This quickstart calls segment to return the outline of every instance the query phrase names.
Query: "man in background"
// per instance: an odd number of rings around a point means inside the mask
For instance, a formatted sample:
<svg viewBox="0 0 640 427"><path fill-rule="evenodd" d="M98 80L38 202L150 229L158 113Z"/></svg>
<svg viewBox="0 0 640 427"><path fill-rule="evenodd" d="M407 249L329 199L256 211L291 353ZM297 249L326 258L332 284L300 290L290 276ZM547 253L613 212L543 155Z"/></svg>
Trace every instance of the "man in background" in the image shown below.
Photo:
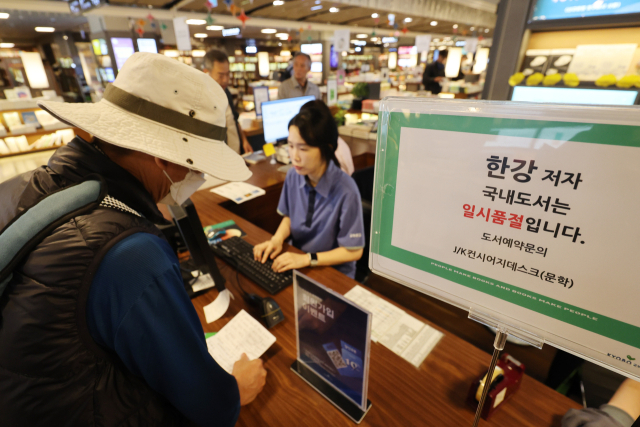
<svg viewBox="0 0 640 427"><path fill-rule="evenodd" d="M308 80L307 75L311 68L311 59L309 55L300 52L295 55L293 62L293 76L281 83L278 92L278 99L285 99L306 96L314 96L316 100L321 100L320 90L319 90L318 86Z"/></svg>
<svg viewBox="0 0 640 427"><path fill-rule="evenodd" d="M238 123L239 114L233 106L233 99L228 87L230 78L229 63L228 56L223 52L219 50L211 50L205 55L203 71L215 80L223 89L228 99L229 107L226 113L227 121L227 145L239 154L254 152L246 136Z"/></svg>
<svg viewBox="0 0 640 427"><path fill-rule="evenodd" d="M442 82L445 78L445 67L447 62L448 54L448 50L440 50L436 60L426 66L423 76L423 85L425 86L425 90L429 91L433 94L436 95L442 92ZM464 74L459 70L458 76L454 78L450 78L450 80L459 80L464 78Z"/></svg>

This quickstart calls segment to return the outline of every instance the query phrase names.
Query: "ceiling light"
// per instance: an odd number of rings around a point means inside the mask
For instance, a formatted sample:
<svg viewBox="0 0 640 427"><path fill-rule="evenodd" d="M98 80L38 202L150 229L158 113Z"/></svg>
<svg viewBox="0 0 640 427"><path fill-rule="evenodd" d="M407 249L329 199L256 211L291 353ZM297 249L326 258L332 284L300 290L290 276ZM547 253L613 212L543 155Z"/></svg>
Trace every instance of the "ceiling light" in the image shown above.
<svg viewBox="0 0 640 427"><path fill-rule="evenodd" d="M192 53L192 57L204 57L206 53L206 51L204 50L192 50L191 55Z"/></svg>
<svg viewBox="0 0 640 427"><path fill-rule="evenodd" d="M438 22L436 21L431 21L430 25L433 26L437 26L438 24Z"/></svg>
<svg viewBox="0 0 640 427"><path fill-rule="evenodd" d="M335 7L333 7L329 9L330 14L331 13L335 13L339 12L339 9Z"/></svg>
<svg viewBox="0 0 640 427"><path fill-rule="evenodd" d="M212 26L207 26L206 29L212 31L220 31L224 29L224 27L219 25L210 25Z"/></svg>
<svg viewBox="0 0 640 427"><path fill-rule="evenodd" d="M379 17L379 14L378 13L374 13L370 16L375 19Z"/></svg>
<svg viewBox="0 0 640 427"><path fill-rule="evenodd" d="M273 6L280 6L284 4L284 1L282 0L276 0L274 1L273 2Z"/></svg>
<svg viewBox="0 0 640 427"><path fill-rule="evenodd" d="M457 29L458 28L458 24L454 24L453 27L453 29Z"/></svg>
<svg viewBox="0 0 640 427"><path fill-rule="evenodd" d="M310 8L313 11L317 10L322 9L323 6L321 5L317 5L319 6L314 6Z"/></svg>
<svg viewBox="0 0 640 427"><path fill-rule="evenodd" d="M289 38L289 34L287 33L278 33L277 32L276 37L280 38L284 38L288 39Z"/></svg>
<svg viewBox="0 0 640 427"><path fill-rule="evenodd" d="M321 3L321 0L316 0L315 3L316 5Z"/></svg>
<svg viewBox="0 0 640 427"><path fill-rule="evenodd" d="M261 33L266 34L273 34L277 33L277 31L276 29L272 29L266 28L261 30Z"/></svg>
<svg viewBox="0 0 640 427"><path fill-rule="evenodd" d="M341 54L341 56L346 57L347 56L347 52L345 51L344 50Z"/></svg>
<svg viewBox="0 0 640 427"><path fill-rule="evenodd" d="M486 33L488 33L490 30L488 28L483 31Z"/></svg>
<svg viewBox="0 0 640 427"><path fill-rule="evenodd" d="M370 41L375 42L378 40L377 37L372 37L371 36Z"/></svg>
<svg viewBox="0 0 640 427"><path fill-rule="evenodd" d="M3 12L1 13L0 14L0 19L8 19L10 15L11 14Z"/></svg>
<svg viewBox="0 0 640 427"><path fill-rule="evenodd" d="M404 19L405 24L406 23L408 23L412 22L412 18L408 17Z"/></svg>
<svg viewBox="0 0 640 427"><path fill-rule="evenodd" d="M366 38L369 36L366 34L359 34L355 37L360 38Z"/></svg>
<svg viewBox="0 0 640 427"><path fill-rule="evenodd" d="M280 42L279 41L278 46L282 46L282 43Z"/></svg>
<svg viewBox="0 0 640 427"><path fill-rule="evenodd" d="M475 27L470 27L470 31L474 31L475 29Z"/></svg>
<svg viewBox="0 0 640 427"><path fill-rule="evenodd" d="M206 24L206 20L198 19L187 19L186 22L189 25L202 25Z"/></svg>
<svg viewBox="0 0 640 427"><path fill-rule="evenodd" d="M355 50L356 52L360 52L361 51L361 47L356 47Z"/></svg>
<svg viewBox="0 0 640 427"><path fill-rule="evenodd" d="M0 43L0 48L12 48L16 45L13 43Z"/></svg>
<svg viewBox="0 0 640 427"><path fill-rule="evenodd" d="M53 32L56 30L52 27L35 27L35 31L38 32Z"/></svg>
<svg viewBox="0 0 640 427"><path fill-rule="evenodd" d="M204 33L197 33L193 36L196 38L204 38L208 37L208 34Z"/></svg>

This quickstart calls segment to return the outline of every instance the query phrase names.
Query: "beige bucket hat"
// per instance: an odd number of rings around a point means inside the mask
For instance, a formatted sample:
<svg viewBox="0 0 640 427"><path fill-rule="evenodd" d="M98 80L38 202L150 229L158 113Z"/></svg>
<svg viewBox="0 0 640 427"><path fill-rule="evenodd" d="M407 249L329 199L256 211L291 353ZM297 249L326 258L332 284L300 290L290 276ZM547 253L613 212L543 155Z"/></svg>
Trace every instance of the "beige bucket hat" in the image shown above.
<svg viewBox="0 0 640 427"><path fill-rule="evenodd" d="M222 180L243 181L252 176L243 159L226 145L225 111L228 106L227 98L221 87L208 75L164 55L138 52L134 54L127 60L114 82L107 87L102 100L94 104L39 101L38 105L63 122L82 129L100 139L112 144L148 154L213 176Z"/></svg>

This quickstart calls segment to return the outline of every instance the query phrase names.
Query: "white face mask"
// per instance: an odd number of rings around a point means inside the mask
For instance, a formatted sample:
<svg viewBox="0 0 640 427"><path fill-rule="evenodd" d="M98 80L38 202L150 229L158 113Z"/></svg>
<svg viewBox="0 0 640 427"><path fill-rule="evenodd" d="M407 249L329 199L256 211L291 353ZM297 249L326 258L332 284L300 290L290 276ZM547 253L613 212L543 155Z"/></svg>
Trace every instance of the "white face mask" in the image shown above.
<svg viewBox="0 0 640 427"><path fill-rule="evenodd" d="M159 202L168 205L182 205L205 181L204 174L196 172L190 170L182 181L177 182L173 182L166 171L162 171L172 184L171 183L170 192Z"/></svg>

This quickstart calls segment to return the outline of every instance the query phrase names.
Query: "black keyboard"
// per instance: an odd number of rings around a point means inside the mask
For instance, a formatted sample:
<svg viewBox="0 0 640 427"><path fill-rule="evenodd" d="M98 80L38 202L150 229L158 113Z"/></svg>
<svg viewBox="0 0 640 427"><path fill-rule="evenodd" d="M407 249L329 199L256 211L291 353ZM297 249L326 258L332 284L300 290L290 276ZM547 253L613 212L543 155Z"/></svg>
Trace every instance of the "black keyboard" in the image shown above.
<svg viewBox="0 0 640 427"><path fill-rule="evenodd" d="M253 246L240 237L233 237L211 246L215 254L236 268L239 272L243 274L272 294L274 294L293 283L293 278L292 271L288 271L283 273L275 273L272 269L273 260L269 259L263 264L254 260L253 250Z"/></svg>

